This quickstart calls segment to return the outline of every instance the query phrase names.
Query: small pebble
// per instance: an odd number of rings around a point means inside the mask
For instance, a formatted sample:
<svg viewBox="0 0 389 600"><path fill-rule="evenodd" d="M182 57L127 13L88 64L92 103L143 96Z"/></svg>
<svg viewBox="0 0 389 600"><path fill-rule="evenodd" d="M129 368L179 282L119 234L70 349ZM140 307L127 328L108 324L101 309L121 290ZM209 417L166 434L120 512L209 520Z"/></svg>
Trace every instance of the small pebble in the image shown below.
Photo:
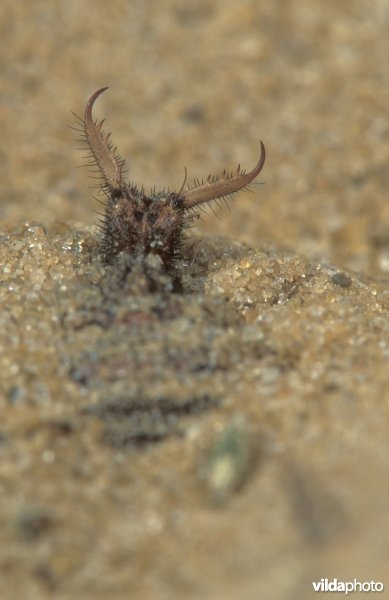
<svg viewBox="0 0 389 600"><path fill-rule="evenodd" d="M211 501L218 505L223 505L234 493L238 491L248 478L254 463L254 444L249 432L246 420L243 416L237 415L215 439L206 453L200 473L206 483Z"/></svg>
<svg viewBox="0 0 389 600"><path fill-rule="evenodd" d="M352 282L352 279L343 273L342 272L338 272L331 277L331 281L335 284L345 288L350 287Z"/></svg>

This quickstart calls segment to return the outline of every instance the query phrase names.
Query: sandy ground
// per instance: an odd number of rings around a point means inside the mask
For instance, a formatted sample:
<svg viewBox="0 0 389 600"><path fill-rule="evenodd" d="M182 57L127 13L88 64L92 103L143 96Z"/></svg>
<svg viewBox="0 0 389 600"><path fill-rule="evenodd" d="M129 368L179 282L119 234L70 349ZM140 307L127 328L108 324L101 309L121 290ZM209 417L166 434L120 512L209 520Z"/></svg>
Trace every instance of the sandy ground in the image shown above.
<svg viewBox="0 0 389 600"><path fill-rule="evenodd" d="M3 417L0 426L0 520L3 532L0 553L0 598L103 598L302 599L315 597L311 583L324 577L385 583L389 547L388 470L387 282L389 269L388 190L389 135L388 108L389 8L386 1L228 1L64 2L4 0L1 13L0 158L1 193L0 398ZM103 270L96 249L94 194L70 128L93 91L108 84L110 88L95 105L129 167L128 177L140 186L179 189L187 166L190 180L237 167L253 168L263 139L268 156L259 184L237 198L230 208L204 215L178 267L183 290L173 294L171 277L152 264L137 264L120 284L124 263Z"/></svg>

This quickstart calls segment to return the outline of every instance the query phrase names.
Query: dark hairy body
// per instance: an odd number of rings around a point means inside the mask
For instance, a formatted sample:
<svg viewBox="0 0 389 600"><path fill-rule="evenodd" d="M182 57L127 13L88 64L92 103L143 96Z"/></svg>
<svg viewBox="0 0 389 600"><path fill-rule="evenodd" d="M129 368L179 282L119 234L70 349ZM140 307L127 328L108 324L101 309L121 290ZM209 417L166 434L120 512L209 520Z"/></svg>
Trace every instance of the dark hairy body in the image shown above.
<svg viewBox="0 0 389 600"><path fill-rule="evenodd" d="M92 110L95 100L108 88L101 88L93 94L86 105L84 119L80 119L81 126L78 130L89 150L90 166L96 167L101 181L101 188L107 198L104 203L105 209L101 223L102 239L100 248L103 262L111 265L120 253L124 252L134 257L158 254L166 270L172 266L179 256L185 229L190 223L196 213L196 207L214 201L231 197L239 191L246 188L257 177L265 163L265 146L260 142L261 152L259 160L253 170L247 173L238 167L234 173L213 177L209 176L206 180L198 183L191 187L186 184L186 170L184 183L178 192L163 191L146 195L143 186L140 190L134 184L125 182L123 178L124 163L110 140L110 134L103 131L104 120L97 122L92 118Z"/></svg>

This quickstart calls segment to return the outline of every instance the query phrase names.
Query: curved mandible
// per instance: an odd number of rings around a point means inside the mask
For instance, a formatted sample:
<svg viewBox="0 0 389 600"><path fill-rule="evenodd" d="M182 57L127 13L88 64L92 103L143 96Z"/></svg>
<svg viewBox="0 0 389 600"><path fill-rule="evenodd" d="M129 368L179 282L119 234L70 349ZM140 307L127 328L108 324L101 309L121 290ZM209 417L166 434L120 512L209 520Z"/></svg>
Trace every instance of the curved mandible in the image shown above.
<svg viewBox="0 0 389 600"><path fill-rule="evenodd" d="M103 186L109 190L119 189L122 185L122 174L124 162L116 152L117 149L110 140L110 133L105 133L102 128L104 119L98 123L93 119L92 114L93 105L96 100L108 87L105 87L98 90L91 96L86 105L84 117L84 134L94 160L103 178Z"/></svg>
<svg viewBox="0 0 389 600"><path fill-rule="evenodd" d="M221 177L212 178L210 175L205 182L190 189L183 193L182 192L184 208L191 208L197 205L230 195L235 193L242 189L246 188L258 175L261 171L265 163L266 157L265 147L262 141L260 141L261 154L258 162L254 169L248 173L242 172L239 165L235 172L228 176L225 172Z"/></svg>

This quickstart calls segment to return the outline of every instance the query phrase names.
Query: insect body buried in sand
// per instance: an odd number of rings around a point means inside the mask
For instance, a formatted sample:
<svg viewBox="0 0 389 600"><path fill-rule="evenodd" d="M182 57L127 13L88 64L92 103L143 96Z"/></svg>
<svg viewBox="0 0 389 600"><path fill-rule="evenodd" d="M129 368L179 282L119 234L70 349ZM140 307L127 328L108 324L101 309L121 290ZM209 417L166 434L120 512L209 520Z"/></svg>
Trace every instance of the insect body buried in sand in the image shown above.
<svg viewBox="0 0 389 600"><path fill-rule="evenodd" d="M102 232L101 253L104 263L111 265L122 251L134 256L146 256L151 253L159 255L166 269L172 267L179 256L185 228L196 213L196 207L232 196L249 185L261 171L265 162L265 146L260 142L261 155L258 162L252 171L247 173L238 167L234 173L228 174L224 171L221 176L210 176L204 181L198 182L191 188L186 182L186 175L180 190L176 192L165 191L146 194L144 188L139 189L134 184L125 182L123 178L124 160L117 154L117 150L110 140L110 134L103 131L104 120L97 122L91 114L95 100L108 88L104 87L95 92L87 103L79 131L90 152L88 156L93 160L89 166L95 166L101 180L101 188L105 195L105 211L102 217L101 228Z"/></svg>

